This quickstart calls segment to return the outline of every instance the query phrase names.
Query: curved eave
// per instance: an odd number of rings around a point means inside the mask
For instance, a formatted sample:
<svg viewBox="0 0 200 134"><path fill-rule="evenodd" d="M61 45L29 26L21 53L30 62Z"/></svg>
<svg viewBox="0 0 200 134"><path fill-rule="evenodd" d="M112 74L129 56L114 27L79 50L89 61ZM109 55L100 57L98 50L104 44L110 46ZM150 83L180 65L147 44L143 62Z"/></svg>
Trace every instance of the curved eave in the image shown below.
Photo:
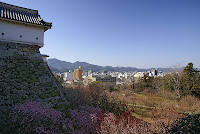
<svg viewBox="0 0 200 134"><path fill-rule="evenodd" d="M31 9L22 7L9 4L2 2L0 2L0 6L5 8L17 10L24 12L22 11L35 14L39 13L38 12L38 10Z"/></svg>
<svg viewBox="0 0 200 134"><path fill-rule="evenodd" d="M49 56L45 54L41 54L43 58L44 57L49 57Z"/></svg>
<svg viewBox="0 0 200 134"><path fill-rule="evenodd" d="M31 26L41 27L44 28L44 32L48 30L49 29L51 29L52 25L52 23L47 23L51 26L46 26L32 23L25 22L21 21L13 20L5 18L1 18L0 16L0 20L11 22L20 23L18 24L23 24Z"/></svg>

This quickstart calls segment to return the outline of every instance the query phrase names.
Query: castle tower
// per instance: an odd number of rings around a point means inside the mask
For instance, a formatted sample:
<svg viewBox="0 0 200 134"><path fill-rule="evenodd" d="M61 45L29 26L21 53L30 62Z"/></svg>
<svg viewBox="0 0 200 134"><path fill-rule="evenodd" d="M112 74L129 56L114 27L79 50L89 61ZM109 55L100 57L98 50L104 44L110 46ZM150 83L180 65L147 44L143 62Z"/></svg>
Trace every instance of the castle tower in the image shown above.
<svg viewBox="0 0 200 134"><path fill-rule="evenodd" d="M44 32L51 28L52 24L52 23L45 22L39 15L37 10L30 9L16 6L0 2L0 41L6 42L19 43L26 44L39 47L39 48L44 46Z"/></svg>
<svg viewBox="0 0 200 134"><path fill-rule="evenodd" d="M37 10L34 10L16 6L0 2L0 99L1 103L0 108L0 133L8 133L8 125L11 121L10 114L14 106L22 103L29 102L38 101L52 104L56 106L67 104L67 102L63 96L62 91L62 86L56 79L46 64L43 60L41 55L39 49L44 46L44 32L49 29L50 29L52 24L42 20Z"/></svg>

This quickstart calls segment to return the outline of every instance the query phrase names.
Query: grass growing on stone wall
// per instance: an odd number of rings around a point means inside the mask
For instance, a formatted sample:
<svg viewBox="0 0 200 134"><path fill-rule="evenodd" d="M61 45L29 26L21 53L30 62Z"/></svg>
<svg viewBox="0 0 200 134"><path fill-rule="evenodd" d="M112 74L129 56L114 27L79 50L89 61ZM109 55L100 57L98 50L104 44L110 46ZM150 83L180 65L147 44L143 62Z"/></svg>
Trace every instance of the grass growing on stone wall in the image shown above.
<svg viewBox="0 0 200 134"><path fill-rule="evenodd" d="M55 105L59 105L64 103L60 95L59 89L63 87L56 81L56 80L53 76L50 70L44 62L39 51L39 48L35 48L34 46L23 44L17 43L0 42L0 47L1 51L0 56L0 133L14 133L12 128L12 124L9 117L9 114L16 105L23 104L32 101L38 101L48 103Z"/></svg>

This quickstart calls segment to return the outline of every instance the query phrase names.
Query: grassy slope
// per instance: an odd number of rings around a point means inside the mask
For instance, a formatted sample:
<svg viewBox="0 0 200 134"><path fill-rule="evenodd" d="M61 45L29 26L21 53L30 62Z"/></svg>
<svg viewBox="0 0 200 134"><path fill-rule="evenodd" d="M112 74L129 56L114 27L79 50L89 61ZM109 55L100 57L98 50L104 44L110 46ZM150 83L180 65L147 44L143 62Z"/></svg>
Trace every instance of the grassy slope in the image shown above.
<svg viewBox="0 0 200 134"><path fill-rule="evenodd" d="M177 118L179 115L179 113L184 113L195 114L200 113L200 104L199 99L193 96L186 96L180 99L177 99L173 92L166 92L163 94L153 93L141 92L137 92L135 93L134 104L134 110L133 115L150 123L153 119L153 117L158 116L164 120L166 120L166 118L171 118L170 114L176 114ZM116 92L112 94L112 97L115 97L117 100L122 102L126 105L128 109L133 110L133 96L132 96L130 91L123 91L121 92ZM123 97L122 94L126 94Z"/></svg>

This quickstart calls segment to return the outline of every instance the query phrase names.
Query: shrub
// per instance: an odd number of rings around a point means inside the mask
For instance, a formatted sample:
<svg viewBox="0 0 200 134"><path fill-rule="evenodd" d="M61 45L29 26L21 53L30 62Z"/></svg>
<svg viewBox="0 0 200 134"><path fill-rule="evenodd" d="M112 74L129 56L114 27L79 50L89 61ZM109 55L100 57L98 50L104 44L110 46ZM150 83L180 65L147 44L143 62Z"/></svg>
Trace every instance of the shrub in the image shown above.
<svg viewBox="0 0 200 134"><path fill-rule="evenodd" d="M115 112L115 114L110 112L105 113L100 119L101 121L101 125L99 128L98 133L161 133L165 132L165 128L164 127L160 125L159 127L163 129L159 130L155 130L154 126L142 120L138 119L129 112L123 111L121 112Z"/></svg>
<svg viewBox="0 0 200 134"><path fill-rule="evenodd" d="M198 114L191 116L192 115L188 115L180 120L177 120L174 124L173 122L172 127L169 131L169 133L200 133L200 114Z"/></svg>
<svg viewBox="0 0 200 134"><path fill-rule="evenodd" d="M11 115L14 127L15 128L17 129L19 133L58 133L60 132L61 122L63 120L64 114L60 112L55 110L48 104L40 102L29 102L27 103L26 103L15 106Z"/></svg>
<svg viewBox="0 0 200 134"><path fill-rule="evenodd" d="M68 122L67 127L71 129L69 129L70 131L68 132L79 133L94 133L96 132L96 128L98 125L100 115L102 110L99 108L98 107L96 108L92 106L80 106L76 109L71 110L71 114L72 120Z"/></svg>

